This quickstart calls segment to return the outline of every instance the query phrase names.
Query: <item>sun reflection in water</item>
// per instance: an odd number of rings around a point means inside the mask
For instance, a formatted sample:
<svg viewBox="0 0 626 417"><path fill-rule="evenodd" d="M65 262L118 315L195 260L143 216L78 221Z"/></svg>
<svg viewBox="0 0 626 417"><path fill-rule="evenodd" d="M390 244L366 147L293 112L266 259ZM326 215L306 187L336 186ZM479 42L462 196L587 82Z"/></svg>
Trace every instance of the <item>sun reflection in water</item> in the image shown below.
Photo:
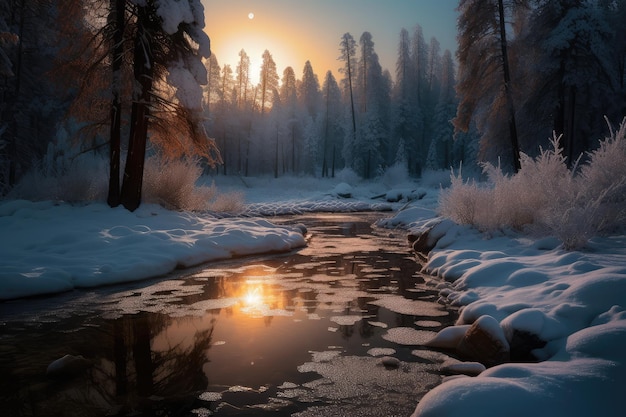
<svg viewBox="0 0 626 417"><path fill-rule="evenodd" d="M245 308L249 308L252 309L257 308L263 305L264 301L261 288L257 286L257 287L248 288L243 297L242 298Z"/></svg>

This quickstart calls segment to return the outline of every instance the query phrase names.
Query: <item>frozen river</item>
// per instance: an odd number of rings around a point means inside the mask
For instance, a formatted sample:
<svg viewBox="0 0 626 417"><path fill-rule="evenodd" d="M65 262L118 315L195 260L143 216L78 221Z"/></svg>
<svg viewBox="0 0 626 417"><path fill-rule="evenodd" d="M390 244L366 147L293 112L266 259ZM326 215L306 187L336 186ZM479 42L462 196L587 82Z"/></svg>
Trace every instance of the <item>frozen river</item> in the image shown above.
<svg viewBox="0 0 626 417"><path fill-rule="evenodd" d="M362 214L314 214L275 220L281 222L306 224L310 234L308 247L287 255L259 257L217 263L153 280L49 297L0 303L0 414L15 416L257 416L408 416L422 395L441 381L438 369L446 356L421 346L440 329L453 323L456 315L437 303L436 281L419 273L420 268L406 244L405 233L370 226L381 214ZM85 357L76 367L54 377L46 376L47 365L66 354Z"/></svg>

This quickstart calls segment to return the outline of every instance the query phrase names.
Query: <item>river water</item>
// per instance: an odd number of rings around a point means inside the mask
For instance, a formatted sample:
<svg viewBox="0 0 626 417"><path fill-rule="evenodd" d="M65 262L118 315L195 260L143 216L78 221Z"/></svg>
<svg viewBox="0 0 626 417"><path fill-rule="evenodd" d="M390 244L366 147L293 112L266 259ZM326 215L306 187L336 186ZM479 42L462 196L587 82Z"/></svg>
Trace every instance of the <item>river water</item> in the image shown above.
<svg viewBox="0 0 626 417"><path fill-rule="evenodd" d="M304 223L310 231L309 246L293 253L221 262L138 283L72 292L57 296L0 303L0 415L15 416L289 416L409 416L422 395L442 381L438 369L447 356L421 346L437 331L455 321L456 314L437 303L436 281L420 273L420 267L406 244L405 233L370 226L383 214L370 213L314 214L275 220L284 223ZM85 358L55 377L46 374L47 365L67 354Z"/></svg>

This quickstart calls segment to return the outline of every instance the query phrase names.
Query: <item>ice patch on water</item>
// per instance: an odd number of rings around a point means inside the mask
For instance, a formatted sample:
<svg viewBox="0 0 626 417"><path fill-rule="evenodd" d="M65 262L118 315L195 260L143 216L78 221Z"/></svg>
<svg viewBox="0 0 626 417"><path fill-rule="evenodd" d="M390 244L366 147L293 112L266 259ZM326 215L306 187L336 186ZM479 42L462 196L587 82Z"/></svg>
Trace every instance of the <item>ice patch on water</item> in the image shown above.
<svg viewBox="0 0 626 417"><path fill-rule="evenodd" d="M253 388L239 385L237 385L229 387L228 391L231 392L246 392L255 391Z"/></svg>
<svg viewBox="0 0 626 417"><path fill-rule="evenodd" d="M377 300L370 301L369 304L380 306L398 314L433 317L443 317L449 314L443 307L429 301L411 300L398 295L386 295Z"/></svg>
<svg viewBox="0 0 626 417"><path fill-rule="evenodd" d="M430 331L418 330L407 327L396 327L388 330L387 333L382 336L383 339L402 345L423 345L434 337L437 333Z"/></svg>
<svg viewBox="0 0 626 417"><path fill-rule="evenodd" d="M330 318L330 322L331 321L339 325L348 326L354 325L356 323L362 320L362 316L347 315L343 315L345 316L334 316Z"/></svg>
<svg viewBox="0 0 626 417"><path fill-rule="evenodd" d="M297 414L298 417L321 417L343 415L363 415L363 410L367 410L367 416L400 415L409 415L415 407L415 403L433 386L439 383L440 377L436 374L437 364L402 363L398 369L390 370L380 366L380 357L339 356L328 362L308 362L298 367L301 373L314 372L319 374L320 378L303 385L310 389L297 392L298 396L291 396L294 392L290 392L289 396L303 402L311 402L316 401L317 405ZM327 402L319 406L320 401Z"/></svg>
<svg viewBox="0 0 626 417"><path fill-rule="evenodd" d="M331 360L337 357L341 354L341 352L336 350L331 350L333 351L320 351L322 352L314 351L309 351L310 354L311 352L313 362L326 362Z"/></svg>
<svg viewBox="0 0 626 417"><path fill-rule="evenodd" d="M419 320L415 322L415 325L422 327L431 328L441 327L443 325L439 322L430 320Z"/></svg>
<svg viewBox="0 0 626 417"><path fill-rule="evenodd" d="M388 356L392 355L396 353L396 350L391 348L372 348L367 351L367 353L371 356Z"/></svg>
<svg viewBox="0 0 626 417"><path fill-rule="evenodd" d="M198 398L201 400L209 402L220 401L222 398L222 393L218 392L207 391L200 394Z"/></svg>

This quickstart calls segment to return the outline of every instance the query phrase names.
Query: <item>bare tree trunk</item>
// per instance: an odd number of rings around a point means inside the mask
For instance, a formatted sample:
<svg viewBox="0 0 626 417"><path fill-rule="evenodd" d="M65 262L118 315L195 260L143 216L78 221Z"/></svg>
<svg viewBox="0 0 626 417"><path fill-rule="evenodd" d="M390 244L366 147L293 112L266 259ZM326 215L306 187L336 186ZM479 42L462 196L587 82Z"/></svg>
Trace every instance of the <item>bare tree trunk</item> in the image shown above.
<svg viewBox="0 0 626 417"><path fill-rule="evenodd" d="M154 67L152 52L152 44L151 35L146 28L148 21L147 13L144 7L138 7L138 31L136 35L134 53L134 77L141 87L140 96L132 103L129 145L125 168L120 201L128 210L133 211L140 205L147 138L149 111L151 97Z"/></svg>
<svg viewBox="0 0 626 417"><path fill-rule="evenodd" d="M510 84L510 71L507 50L506 30L505 26L504 9L503 0L498 0L500 34L502 57L505 93L506 95L509 114L509 127L511 139L513 161L514 171L517 172L521 169L520 160L520 152L517 133L515 113L515 109Z"/></svg>
<svg viewBox="0 0 626 417"><path fill-rule="evenodd" d="M353 132L353 139L355 143L356 141L356 123L355 118L354 101L353 96L352 77L352 73L350 63L350 56L348 55L347 61L348 77L351 107L351 112Z"/></svg>

